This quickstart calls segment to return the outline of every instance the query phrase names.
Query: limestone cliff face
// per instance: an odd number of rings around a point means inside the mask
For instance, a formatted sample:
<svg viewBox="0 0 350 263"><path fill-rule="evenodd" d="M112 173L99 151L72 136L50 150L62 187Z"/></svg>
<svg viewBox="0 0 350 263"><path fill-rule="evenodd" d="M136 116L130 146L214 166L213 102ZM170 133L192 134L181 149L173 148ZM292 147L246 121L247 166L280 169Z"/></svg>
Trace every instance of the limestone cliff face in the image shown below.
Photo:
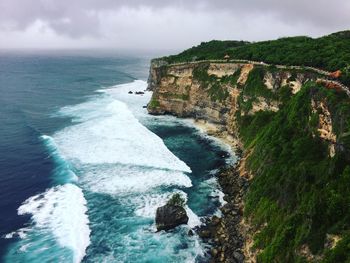
<svg viewBox="0 0 350 263"><path fill-rule="evenodd" d="M292 156L295 142L295 149L303 149L298 154L306 152L309 145L320 144L320 151L326 150L328 144L328 154L318 158L323 161L336 160L338 155L350 162L348 142L350 137L348 127L349 114L347 98L340 86L333 87L334 82L325 79L317 73L302 69L273 67L259 64L204 61L169 65L163 64L152 64L150 71L149 89L153 90L153 95L148 107L149 114L170 114L180 117L188 117L212 124L205 126L215 127L213 135L220 136L242 149L240 137L245 140L246 149L243 149L240 161L233 171L230 171L232 178L225 177L219 184L229 186L233 184L232 190L238 185L230 180L236 177L244 182L255 184L255 188L251 187L238 198L228 199L228 206L224 207L223 228L230 232L223 237L221 250L215 249L213 255L215 261L217 255L229 262L234 252L240 251L245 257L245 262L257 262L257 254L263 255L266 244L256 246L256 234L263 233L267 237L276 226L268 222L265 216L253 214L257 208L253 205L259 195L264 197L268 205L271 197L265 189L277 190L270 185L281 173L293 182L297 177L282 170L274 174L266 170L278 168L279 149L270 152L270 145L291 142L288 156ZM298 249L292 248L297 257L302 257L310 261L319 261L321 255L312 253L311 246L301 243ZM324 248L333 248L342 237L336 233L327 232ZM247 215L232 220L229 207L236 208L240 211L249 206L254 208ZM271 202L270 208L279 206L286 202L286 191L280 191L280 196L275 203ZM271 126L266 125L256 137L251 133L263 126L262 122L269 122L272 117ZM280 134L281 130L286 131L293 131L285 137ZM302 185L307 182L303 173L300 176ZM234 239L232 233L238 233L243 239ZM285 182L289 186L281 189L292 189L294 183ZM323 175L315 169L315 179ZM320 187L321 192L323 185L328 185L329 176ZM333 89L337 92L328 92L323 88ZM265 191L257 191L257 181L260 187ZM299 191L306 196L304 200L309 200L309 195ZM305 225L309 225L312 220L308 218ZM333 164L326 171L327 177ZM256 180L260 176L264 176L263 180ZM255 167L249 164L253 159ZM278 130L286 123L285 129ZM317 82L305 85L308 81ZM253 223L259 217L259 223ZM305 136L305 141L298 138ZM314 141L309 138L319 137ZM293 189L289 193L296 193ZM317 212L314 217L318 219ZM259 141L254 144L250 142ZM282 215L282 211L277 213Z"/></svg>
<svg viewBox="0 0 350 263"><path fill-rule="evenodd" d="M313 99L311 100L312 112L312 113L318 115L318 125L317 130L319 134L318 136L329 143L329 155L330 157L334 157L335 153L335 146L337 142L337 137L333 130L333 128L331 114L328 108L327 103L324 99L324 101L317 101Z"/></svg>
<svg viewBox="0 0 350 263"><path fill-rule="evenodd" d="M223 88L228 91L230 95L226 98L220 101L212 100L200 81L193 76L193 71L197 65L195 64L185 64L187 65L172 66L165 68L151 69L152 74L152 78L149 83L154 92L151 102L148 107L150 114L172 114L181 117L190 117L207 120L214 123L222 124L226 124L229 118L231 109L234 104L234 100L238 94L237 89L231 85L223 85ZM237 70L240 65L226 65L210 65L208 72L213 75L222 77L231 74ZM157 77L154 80L153 76Z"/></svg>
<svg viewBox="0 0 350 263"><path fill-rule="evenodd" d="M149 87L154 93L151 101L148 106L149 113L157 115L162 114L169 114L181 117L189 117L209 122L220 126L222 130L226 131L232 135L235 135L236 129L235 118L239 109L241 115L253 115L259 111L278 111L280 103L278 96L273 96L278 93L282 87L286 87L290 90L291 94L295 94L299 91L302 84L310 80L315 80L316 76L309 73L298 73L285 70L270 69L265 67L263 71L262 82L267 93L265 95L263 91L255 94L249 91L254 89L254 81L248 84L251 72L260 67L256 65L243 63L215 63L211 62L185 63L174 65L164 65L158 62L158 64L152 63L150 70ZM246 102L250 101L250 107L240 111L240 99Z"/></svg>

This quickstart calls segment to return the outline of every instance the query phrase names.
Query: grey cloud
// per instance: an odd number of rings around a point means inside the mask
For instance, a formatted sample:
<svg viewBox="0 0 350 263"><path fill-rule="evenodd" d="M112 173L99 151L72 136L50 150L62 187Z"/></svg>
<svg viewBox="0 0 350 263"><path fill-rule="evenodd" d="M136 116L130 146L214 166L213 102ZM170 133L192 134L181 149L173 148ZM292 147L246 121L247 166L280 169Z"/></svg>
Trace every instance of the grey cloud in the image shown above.
<svg viewBox="0 0 350 263"><path fill-rule="evenodd" d="M195 12L203 10L220 11L230 12L234 15L255 14L272 14L278 16L282 21L295 22L303 22L312 23L316 25L330 26L339 24L350 25L349 12L350 14L350 2L346 0L334 0L331 2L327 0L243 0L222 0L216 1L204 0L193 0L189 1L179 0L167 1L169 0L153 0L149 1L135 0L38 0L1 0L0 5L0 20L7 20L14 23L19 29L24 28L37 19L45 20L50 24L58 31L64 31L73 26L77 27L74 33L78 33L88 27L92 31L97 30L96 17L90 13L108 10L117 10L122 7L137 8L144 6L156 9L169 7L186 9ZM65 18L69 18L73 22L66 25L60 21ZM87 23L87 27L76 25Z"/></svg>
<svg viewBox="0 0 350 263"><path fill-rule="evenodd" d="M87 36L97 38L103 37L107 34L104 28L104 13L115 13L116 17L124 9L136 10L147 9L154 15L148 19L156 19L157 15L165 10L174 10L174 15L180 15L178 24L181 24L181 12L214 15L220 20L221 14L232 17L234 21L242 21L247 24L251 20L256 22L258 16L261 23L271 23L264 28L271 29L273 35L273 31L282 24L292 27L296 25L302 25L306 28L312 28L314 32L329 32L350 27L350 0L344 0L307 0L214 0L151 0L147 1L143 0L0 0L0 31L24 31L39 19L59 35L66 36L74 39ZM224 24L227 33L233 27L229 24ZM123 24L115 27L115 29L123 28ZM187 30L183 26L177 30ZM192 31L187 34L196 34L196 31ZM260 25L251 25L248 29ZM144 28L141 23L138 28ZM119 22L123 19L117 19Z"/></svg>

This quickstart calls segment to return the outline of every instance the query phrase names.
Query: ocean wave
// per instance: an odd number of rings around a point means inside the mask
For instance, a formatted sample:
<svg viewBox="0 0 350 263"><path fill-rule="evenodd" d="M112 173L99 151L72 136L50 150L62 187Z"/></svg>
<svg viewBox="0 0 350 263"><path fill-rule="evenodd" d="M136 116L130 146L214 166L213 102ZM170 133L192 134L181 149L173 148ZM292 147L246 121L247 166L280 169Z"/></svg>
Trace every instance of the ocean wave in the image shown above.
<svg viewBox="0 0 350 263"><path fill-rule="evenodd" d="M74 252L73 261L76 262L80 262L85 255L85 251L90 243L90 237L89 221L86 213L87 213L86 201L81 189L75 185L71 184L66 184L49 189L45 193L33 196L26 200L18 209L18 215L30 214L34 230L45 230L53 234L60 246L68 248ZM27 238L27 236L23 236L22 238Z"/></svg>
<svg viewBox="0 0 350 263"><path fill-rule="evenodd" d="M18 215L30 215L30 224L26 227L5 235L5 238L13 238L17 240L9 249L7 254L4 258L4 262L30 262L34 263L51 262L80 262L85 255L85 252L90 243L90 236L89 221L87 215L86 201L81 189L75 185L71 184L65 184L48 189L46 192L28 198L18 209Z"/></svg>
<svg viewBox="0 0 350 263"><path fill-rule="evenodd" d="M50 152L50 156L54 161L56 165L55 166L53 173L54 173L53 178L54 181L61 184L66 183L77 182L78 178L74 172L73 173L73 168L62 156L54 140L51 136L45 135L43 135L40 137L49 151Z"/></svg>
<svg viewBox="0 0 350 263"><path fill-rule="evenodd" d="M134 165L110 164L105 164L103 165L94 165L96 166L89 165L81 167L81 172L83 175L80 180L80 183L85 187L91 191L99 193L104 193L112 195L126 195L132 193L145 193L160 187L168 187L172 186L183 187L191 187L192 185L190 178L183 172L179 171L160 169Z"/></svg>
<svg viewBox="0 0 350 263"><path fill-rule="evenodd" d="M65 158L77 163L88 164L95 164L116 163L128 165L136 165L187 172L191 172L191 169L171 152L167 148L162 140L139 122L128 108L125 103L115 100L112 101L101 98L99 102L99 108L95 105L91 111L95 111L95 116L99 111L102 114L97 118L87 119L83 122L66 128L54 135L53 137L58 147ZM83 107L82 105L72 106L69 110L70 115L80 117L81 112L74 109ZM109 116L106 112L110 113Z"/></svg>

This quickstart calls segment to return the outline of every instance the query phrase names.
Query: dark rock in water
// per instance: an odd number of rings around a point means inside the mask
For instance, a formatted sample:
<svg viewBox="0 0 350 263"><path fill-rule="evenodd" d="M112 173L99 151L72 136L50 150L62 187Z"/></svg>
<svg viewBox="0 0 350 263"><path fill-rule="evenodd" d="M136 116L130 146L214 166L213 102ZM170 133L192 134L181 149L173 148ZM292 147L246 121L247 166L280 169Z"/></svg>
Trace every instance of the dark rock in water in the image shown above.
<svg viewBox="0 0 350 263"><path fill-rule="evenodd" d="M214 258L215 257L218 255L218 250L214 248L211 250L211 254Z"/></svg>
<svg viewBox="0 0 350 263"><path fill-rule="evenodd" d="M135 94L140 95L144 94L144 92L142 91L136 91Z"/></svg>
<svg viewBox="0 0 350 263"><path fill-rule="evenodd" d="M187 224L187 223L189 219L186 212L184 208L180 206L172 205L167 204L167 205L160 207L157 208L156 215L156 220L155 218L156 223L157 231L165 230L169 230L176 227L177 226L183 224Z"/></svg>
<svg viewBox="0 0 350 263"><path fill-rule="evenodd" d="M202 238L207 239L212 237L212 233L208 230L207 229L202 229L204 230L200 230L198 233L198 235Z"/></svg>
<svg viewBox="0 0 350 263"><path fill-rule="evenodd" d="M147 106L143 106L143 108L147 108Z"/></svg>
<svg viewBox="0 0 350 263"><path fill-rule="evenodd" d="M212 225L216 226L220 224L221 220L221 219L214 215L212 218L211 223Z"/></svg>
<svg viewBox="0 0 350 263"><path fill-rule="evenodd" d="M133 94L133 92L131 91L129 91L128 94Z"/></svg>
<svg viewBox="0 0 350 263"><path fill-rule="evenodd" d="M194 234L194 232L190 229L188 232L188 236L193 236Z"/></svg>

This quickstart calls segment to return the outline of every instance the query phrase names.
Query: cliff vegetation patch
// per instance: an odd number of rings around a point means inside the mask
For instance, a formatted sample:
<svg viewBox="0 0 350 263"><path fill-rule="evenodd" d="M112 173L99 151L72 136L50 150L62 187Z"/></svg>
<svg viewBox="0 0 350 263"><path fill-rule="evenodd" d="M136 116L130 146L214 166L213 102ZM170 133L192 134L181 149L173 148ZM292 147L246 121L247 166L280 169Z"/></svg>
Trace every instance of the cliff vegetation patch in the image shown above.
<svg viewBox="0 0 350 263"><path fill-rule="evenodd" d="M301 249L307 247L312 255L317 255L325 262L344 262L350 259L349 249L350 211L350 196L346 193L350 192L350 167L348 134L350 130L350 106L347 97L332 90L327 90L313 83L307 83L301 91L284 104L278 112L260 112L252 116L241 116L238 120L240 124L240 135L244 142L246 149L254 149L247 161L248 168L255 175L246 197L245 217L250 219L255 231L255 249L262 250L258 257L258 262L305 262L306 258L300 253ZM335 131L341 139L337 142L335 155L332 159L328 154L328 142L313 134L318 124L316 119L312 117L311 98L318 100L326 100L332 115ZM339 235L341 239L334 248L326 247L327 234Z"/></svg>

